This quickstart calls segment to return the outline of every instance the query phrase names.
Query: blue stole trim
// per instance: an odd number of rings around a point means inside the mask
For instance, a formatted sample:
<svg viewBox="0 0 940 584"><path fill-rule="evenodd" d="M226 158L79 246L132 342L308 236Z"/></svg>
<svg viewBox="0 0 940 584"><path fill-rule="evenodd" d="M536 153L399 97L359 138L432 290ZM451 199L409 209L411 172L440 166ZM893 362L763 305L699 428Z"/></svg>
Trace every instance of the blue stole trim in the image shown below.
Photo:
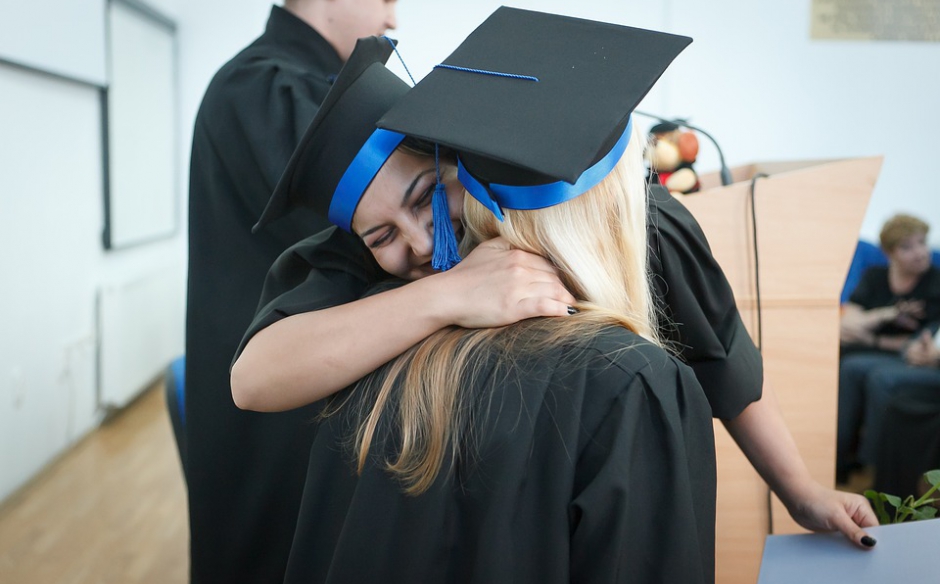
<svg viewBox="0 0 940 584"><path fill-rule="evenodd" d="M351 232L351 220L364 192L387 160L404 138L403 134L377 128L363 145L343 174L334 192L327 216L331 222L348 232Z"/></svg>
<svg viewBox="0 0 940 584"><path fill-rule="evenodd" d="M458 180L471 195L494 214L499 220L503 220L501 208L521 210L530 210L553 206L572 199L586 192L601 182L613 169L621 158L629 142L632 131L632 115L623 133L617 142L603 158L582 173L575 183L560 181L541 185L525 186L504 185L491 183L487 185L474 178L458 158Z"/></svg>

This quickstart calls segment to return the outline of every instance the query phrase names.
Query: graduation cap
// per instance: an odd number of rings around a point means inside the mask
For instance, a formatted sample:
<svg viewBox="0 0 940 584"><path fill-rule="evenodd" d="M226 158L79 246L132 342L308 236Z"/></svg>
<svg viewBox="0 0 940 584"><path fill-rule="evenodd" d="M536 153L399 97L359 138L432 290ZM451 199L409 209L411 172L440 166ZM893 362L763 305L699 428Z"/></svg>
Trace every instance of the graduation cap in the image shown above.
<svg viewBox="0 0 940 584"><path fill-rule="evenodd" d="M671 132L678 130L680 126L677 123L668 121L663 121L652 126L649 131L650 134L663 134Z"/></svg>
<svg viewBox="0 0 940 584"><path fill-rule="evenodd" d="M535 209L557 204L586 192L606 176L618 162L630 138L631 113L676 56L691 42L691 38L653 31L519 9L501 7L485 21L441 64L436 67L377 122L379 127L454 148L459 157L458 176L468 192L501 218L501 209Z"/></svg>
<svg viewBox="0 0 940 584"><path fill-rule="evenodd" d="M358 40L355 49L342 69L292 155L259 221L253 228L254 232L298 206L308 207L328 218L331 222L350 232L352 217L364 192L382 166L404 138L402 134L376 128L376 121L411 88L384 65L395 47L392 41L385 37L368 37Z"/></svg>

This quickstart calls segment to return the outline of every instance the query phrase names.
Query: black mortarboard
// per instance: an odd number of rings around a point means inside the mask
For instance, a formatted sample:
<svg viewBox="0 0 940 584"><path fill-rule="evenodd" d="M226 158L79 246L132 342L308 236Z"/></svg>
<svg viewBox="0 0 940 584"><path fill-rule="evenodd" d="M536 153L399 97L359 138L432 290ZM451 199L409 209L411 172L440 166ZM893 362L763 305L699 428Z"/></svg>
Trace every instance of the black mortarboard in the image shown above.
<svg viewBox="0 0 940 584"><path fill-rule="evenodd" d="M663 134L675 131L681 127L676 123L667 121L663 121L652 126L649 131L650 134Z"/></svg>
<svg viewBox="0 0 940 584"><path fill-rule="evenodd" d="M364 191L404 136L390 131L376 129L376 121L411 88L384 65L394 49L392 41L384 37L368 37L359 40L292 155L254 231L298 206L310 207L349 232L352 216Z"/></svg>
<svg viewBox="0 0 940 584"><path fill-rule="evenodd" d="M378 122L379 127L448 146L458 152L461 180L468 191L500 216L499 207L520 209L546 207L581 194L609 172L626 146L630 114L675 57L692 41L688 37L538 12L502 7L481 24L445 61L425 77Z"/></svg>

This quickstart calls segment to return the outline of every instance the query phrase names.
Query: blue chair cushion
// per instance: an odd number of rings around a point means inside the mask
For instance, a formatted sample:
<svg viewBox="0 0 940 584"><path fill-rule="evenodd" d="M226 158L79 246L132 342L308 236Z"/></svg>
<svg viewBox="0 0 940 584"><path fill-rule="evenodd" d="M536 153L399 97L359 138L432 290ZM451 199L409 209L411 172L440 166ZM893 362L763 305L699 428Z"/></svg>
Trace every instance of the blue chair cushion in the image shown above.
<svg viewBox="0 0 940 584"><path fill-rule="evenodd" d="M175 394L175 404L177 408L181 424L184 428L186 419L185 414L185 354L175 359L170 365L170 373L172 377Z"/></svg>

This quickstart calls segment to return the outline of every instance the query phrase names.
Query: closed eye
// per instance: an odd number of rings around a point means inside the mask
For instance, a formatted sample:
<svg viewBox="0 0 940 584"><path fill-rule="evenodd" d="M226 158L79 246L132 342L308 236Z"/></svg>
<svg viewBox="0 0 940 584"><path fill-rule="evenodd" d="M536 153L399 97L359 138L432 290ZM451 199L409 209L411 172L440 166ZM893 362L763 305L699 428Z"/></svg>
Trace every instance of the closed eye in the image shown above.
<svg viewBox="0 0 940 584"><path fill-rule="evenodd" d="M436 185L433 183L426 188L418 199L414 203L415 208L422 208L428 205L432 202L433 193Z"/></svg>
<svg viewBox="0 0 940 584"><path fill-rule="evenodd" d="M396 230L394 228L390 228L382 233L383 234L366 245L371 249L373 249L381 247L391 242L394 238Z"/></svg>

